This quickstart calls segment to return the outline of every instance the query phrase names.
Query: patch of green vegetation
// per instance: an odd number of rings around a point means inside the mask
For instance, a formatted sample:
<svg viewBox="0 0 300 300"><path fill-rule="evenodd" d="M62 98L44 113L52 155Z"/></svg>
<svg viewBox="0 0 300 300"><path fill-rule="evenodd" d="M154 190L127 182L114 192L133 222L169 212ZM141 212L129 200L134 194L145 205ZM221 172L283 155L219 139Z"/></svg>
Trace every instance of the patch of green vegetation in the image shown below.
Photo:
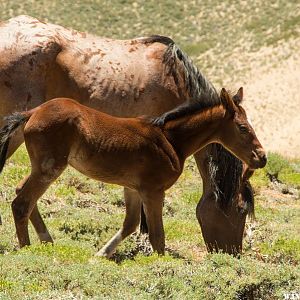
<svg viewBox="0 0 300 300"><path fill-rule="evenodd" d="M267 263L259 262L247 257L238 259L222 254L208 255L203 261L199 263L182 259L175 259L170 256L161 257L154 255L147 257L139 255L133 260L126 260L119 264L103 259L94 259L90 262L83 260L82 262L72 263L68 260L60 259L48 249L48 244L45 249L39 250L29 254L29 248L18 255L9 254L5 257L0 257L1 272L6 281L15 283L14 287L4 284L1 292L12 297L10 299L17 299L23 295L29 294L31 299L48 299L50 294L72 295L77 298L84 297L88 298L107 297L111 299L151 299L155 298L159 299L169 297L176 299L183 297L191 299L196 296L202 299L240 299L241 295L252 294L261 298L268 291L269 295L274 296L274 293L286 288L297 289L297 269L287 265L274 266ZM34 286L36 282L40 282L40 291L26 290L29 285Z"/></svg>
<svg viewBox="0 0 300 300"><path fill-rule="evenodd" d="M253 50L257 50L260 46L267 46L276 44L280 40L284 40L293 37L299 36L299 32L297 32L297 25L299 25L299 16L297 13L296 5L297 7L296 1L292 1L288 2L281 0L266 2L267 6L265 6L260 2L253 1L250 6L257 11L259 10L261 12L254 15L246 21L244 25L244 29L253 33L256 38L257 39L253 39L253 45L252 43ZM277 18L274 24L275 19L274 18L275 14ZM291 10L291 9L295 8L295 11ZM260 10L264 7L262 11Z"/></svg>
<svg viewBox="0 0 300 300"><path fill-rule="evenodd" d="M265 171L269 174L276 177L278 180L279 173L283 171L285 169L290 169L290 165L289 161L279 154L277 153L269 153L268 156L268 160L267 164L265 168Z"/></svg>
<svg viewBox="0 0 300 300"><path fill-rule="evenodd" d="M293 173L295 172L290 173L286 172L281 174L280 175L279 179L284 182L296 187L296 188L300 190L300 173Z"/></svg>
<svg viewBox="0 0 300 300"><path fill-rule="evenodd" d="M15 285L13 281L8 281L4 279L0 279L0 292L6 290L11 290L14 286Z"/></svg>
<svg viewBox="0 0 300 300"><path fill-rule="evenodd" d="M289 260L296 261L300 262L300 239L290 239L286 237L280 237L270 243L261 243L260 245L260 249L263 254L284 258L284 260L288 261Z"/></svg>
<svg viewBox="0 0 300 300"><path fill-rule="evenodd" d="M137 264L143 266L145 266L150 265L148 266L154 265L152 264L158 265L161 263L173 262L174 260L175 259L171 256L167 254L164 256L159 256L158 254L154 253L148 256L145 256L141 254L136 255L134 259L135 260L124 260L121 265L121 266L125 267L136 266Z"/></svg>
<svg viewBox="0 0 300 300"><path fill-rule="evenodd" d="M270 180L281 181L286 184L293 186L299 189L300 187L300 164L299 160L294 160L288 159L277 153L272 153L268 153L268 161L266 167L263 169L256 170L254 174L250 180L254 187L259 188L264 187L262 186L267 186Z"/></svg>
<svg viewBox="0 0 300 300"><path fill-rule="evenodd" d="M260 189L258 188L266 187L268 185L269 181L268 176L267 178L266 173L264 169L259 169L255 170L254 174L250 179L250 181L252 185L255 189Z"/></svg>
<svg viewBox="0 0 300 300"><path fill-rule="evenodd" d="M61 185L58 185L55 191L55 196L58 197L67 197L72 203L72 197L75 195L76 191L75 187L71 186L68 186L64 184L59 184Z"/></svg>
<svg viewBox="0 0 300 300"><path fill-rule="evenodd" d="M196 205L198 203L201 196L201 195L198 189L194 190L195 189L193 189L185 191L181 198L183 202L189 205Z"/></svg>
<svg viewBox="0 0 300 300"><path fill-rule="evenodd" d="M25 247L18 251L15 255L19 255L21 256L26 255L30 256L31 255L35 255L41 257L46 256L64 263L83 263L88 261L92 254L91 249L86 249L81 246L71 245L53 244L55 245L49 243L45 244L40 244L34 245L27 247Z"/></svg>
<svg viewBox="0 0 300 300"><path fill-rule="evenodd" d="M213 48L214 46L212 42L204 41L200 42L202 43L191 44L187 44L187 45L183 47L183 50L190 56L197 56Z"/></svg>
<svg viewBox="0 0 300 300"><path fill-rule="evenodd" d="M198 239L199 237L199 225L196 219L192 220L186 220L172 219L170 218L166 220L165 225L165 229L167 237L168 240L173 241L171 240L181 241L186 240L188 241L192 239Z"/></svg>
<svg viewBox="0 0 300 300"><path fill-rule="evenodd" d="M117 230L115 223L114 225L110 222L105 222L105 220L99 222L94 219L81 218L81 220L72 219L65 221L59 226L58 230L69 236L72 240L76 240L78 241L95 239L101 237L103 233L109 232L111 235L112 229Z"/></svg>
<svg viewBox="0 0 300 300"><path fill-rule="evenodd" d="M256 204L255 211L257 219L261 218L261 220L268 221L272 221L277 219L280 212L278 208L271 207L266 207L260 204L258 204L257 206Z"/></svg>

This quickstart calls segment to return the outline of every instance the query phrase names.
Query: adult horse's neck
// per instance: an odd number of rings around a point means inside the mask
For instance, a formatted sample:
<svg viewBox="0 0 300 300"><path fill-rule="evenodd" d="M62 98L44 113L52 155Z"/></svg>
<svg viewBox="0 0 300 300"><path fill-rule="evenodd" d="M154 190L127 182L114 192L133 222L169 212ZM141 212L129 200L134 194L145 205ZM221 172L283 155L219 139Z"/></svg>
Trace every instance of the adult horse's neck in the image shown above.
<svg viewBox="0 0 300 300"><path fill-rule="evenodd" d="M222 105L218 105L211 108L208 108L191 114L187 116L183 116L179 118L167 122L164 126L164 131L165 135L174 148L180 158L184 160L189 156L193 154L208 144L214 142L219 142L219 134L222 129L221 125L225 115L225 110Z"/></svg>

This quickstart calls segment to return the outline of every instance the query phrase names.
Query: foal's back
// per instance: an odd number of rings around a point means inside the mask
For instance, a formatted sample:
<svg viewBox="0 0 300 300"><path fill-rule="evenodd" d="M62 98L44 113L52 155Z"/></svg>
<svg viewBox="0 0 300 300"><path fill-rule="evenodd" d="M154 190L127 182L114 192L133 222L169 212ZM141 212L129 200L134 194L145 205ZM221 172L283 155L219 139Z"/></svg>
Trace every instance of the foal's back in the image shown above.
<svg viewBox="0 0 300 300"><path fill-rule="evenodd" d="M84 106L70 99L64 98L58 98L48 102L29 112L31 116L24 129L25 142L30 156L33 168L43 173L53 173L60 172L69 164L82 173L92 178L106 182L115 183L132 188L137 189L143 182L155 180L157 182L157 169L165 168L166 172L170 167L170 160L167 154L173 155L173 149L166 139L161 129L152 125L140 118L117 118Z"/></svg>

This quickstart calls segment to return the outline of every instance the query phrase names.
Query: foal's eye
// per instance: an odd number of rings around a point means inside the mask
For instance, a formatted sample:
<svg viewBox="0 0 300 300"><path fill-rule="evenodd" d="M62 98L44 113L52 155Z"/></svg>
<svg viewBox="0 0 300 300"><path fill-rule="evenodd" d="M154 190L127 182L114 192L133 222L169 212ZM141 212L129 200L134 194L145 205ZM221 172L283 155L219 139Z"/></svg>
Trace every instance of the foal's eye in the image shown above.
<svg viewBox="0 0 300 300"><path fill-rule="evenodd" d="M244 134L248 132L248 128L247 127L243 125L239 125L239 129L242 134Z"/></svg>

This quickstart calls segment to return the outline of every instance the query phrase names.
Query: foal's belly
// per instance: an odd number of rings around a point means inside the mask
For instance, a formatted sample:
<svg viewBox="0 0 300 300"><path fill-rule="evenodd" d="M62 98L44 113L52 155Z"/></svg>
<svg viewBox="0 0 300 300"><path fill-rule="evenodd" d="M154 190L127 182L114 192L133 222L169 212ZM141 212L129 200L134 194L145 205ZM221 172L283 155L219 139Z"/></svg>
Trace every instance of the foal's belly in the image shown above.
<svg viewBox="0 0 300 300"><path fill-rule="evenodd" d="M77 170L83 174L89 177L102 182L116 184L127 187L133 189L137 189L140 184L140 160L141 160L138 156L134 157L128 155L124 156L124 155L112 152L111 154L105 153L101 153L90 155L77 153L77 155L71 156L69 158L69 164Z"/></svg>
<svg viewBox="0 0 300 300"><path fill-rule="evenodd" d="M116 184L136 190L157 188L155 189L165 190L172 186L181 173L174 171L168 161L158 153L154 153L151 151L112 151L110 152L88 153L85 151L79 151L74 155L70 155L68 163L77 170L83 174L89 177L102 182Z"/></svg>

